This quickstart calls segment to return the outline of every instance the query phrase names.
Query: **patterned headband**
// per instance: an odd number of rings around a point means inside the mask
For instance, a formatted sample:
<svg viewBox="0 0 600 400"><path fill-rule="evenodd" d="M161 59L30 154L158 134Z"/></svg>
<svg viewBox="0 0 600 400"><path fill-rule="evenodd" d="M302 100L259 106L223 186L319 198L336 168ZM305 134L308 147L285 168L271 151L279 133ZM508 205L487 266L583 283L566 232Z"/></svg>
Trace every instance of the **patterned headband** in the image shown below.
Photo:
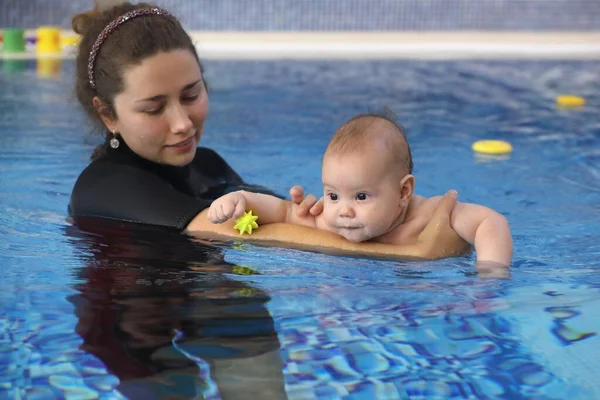
<svg viewBox="0 0 600 400"><path fill-rule="evenodd" d="M141 16L157 15L170 16L169 12L156 7L151 8L147 8L132 10L120 16L107 25L99 35L96 40L89 55L88 66L88 74L89 82L92 88L96 89L94 70L97 56L102 45L105 41L109 34L113 32L118 27L128 21Z"/></svg>

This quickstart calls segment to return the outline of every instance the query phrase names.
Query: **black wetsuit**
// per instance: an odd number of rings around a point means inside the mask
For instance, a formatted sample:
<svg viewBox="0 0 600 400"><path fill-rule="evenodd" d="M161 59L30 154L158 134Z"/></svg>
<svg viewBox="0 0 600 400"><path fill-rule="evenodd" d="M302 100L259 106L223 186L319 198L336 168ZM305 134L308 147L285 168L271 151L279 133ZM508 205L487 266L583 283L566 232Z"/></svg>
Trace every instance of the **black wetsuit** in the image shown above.
<svg viewBox="0 0 600 400"><path fill-rule="evenodd" d="M93 162L81 173L74 187L69 206L69 214L76 222L78 218L101 218L160 226L183 230L198 213L209 206L217 198L229 192L237 190L245 190L276 195L264 187L246 184L240 176L214 151L207 148L199 147L192 162L184 167L165 166L142 158L130 150L122 140L119 149L109 149L107 155Z"/></svg>

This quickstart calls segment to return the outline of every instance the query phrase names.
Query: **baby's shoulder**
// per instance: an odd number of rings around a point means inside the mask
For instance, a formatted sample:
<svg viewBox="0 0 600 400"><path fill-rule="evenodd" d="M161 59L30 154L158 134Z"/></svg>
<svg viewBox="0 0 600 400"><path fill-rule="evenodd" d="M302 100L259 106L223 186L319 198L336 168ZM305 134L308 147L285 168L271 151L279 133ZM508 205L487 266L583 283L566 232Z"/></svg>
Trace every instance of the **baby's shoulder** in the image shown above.
<svg viewBox="0 0 600 400"><path fill-rule="evenodd" d="M406 221L414 219L426 219L430 218L443 196L423 197L425 196L414 195L411 199L407 213Z"/></svg>

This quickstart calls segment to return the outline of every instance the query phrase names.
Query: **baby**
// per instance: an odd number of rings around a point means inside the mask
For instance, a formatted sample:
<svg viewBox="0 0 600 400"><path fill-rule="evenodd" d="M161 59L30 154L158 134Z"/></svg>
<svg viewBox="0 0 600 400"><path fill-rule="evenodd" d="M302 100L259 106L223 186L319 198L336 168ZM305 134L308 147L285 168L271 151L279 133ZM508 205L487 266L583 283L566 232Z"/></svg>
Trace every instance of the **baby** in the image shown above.
<svg viewBox="0 0 600 400"><path fill-rule="evenodd" d="M212 223L220 223L240 217L247 209L251 209L259 218L258 222L264 224L279 222L294 223L331 231L353 242L372 241L391 244L404 244L415 243L430 219L441 196L426 198L414 194L415 178L412 174L413 164L410 149L403 130L394 120L384 115L364 114L352 118L336 131L325 152L322 165L322 179L324 191L324 207L321 214L299 217L295 211L297 205L272 196L241 191L230 193L214 201L209 209L208 218ZM451 225L458 235L475 247L478 267L509 266L512 258L513 248L511 233L506 218L498 213L484 206L458 202L451 215Z"/></svg>

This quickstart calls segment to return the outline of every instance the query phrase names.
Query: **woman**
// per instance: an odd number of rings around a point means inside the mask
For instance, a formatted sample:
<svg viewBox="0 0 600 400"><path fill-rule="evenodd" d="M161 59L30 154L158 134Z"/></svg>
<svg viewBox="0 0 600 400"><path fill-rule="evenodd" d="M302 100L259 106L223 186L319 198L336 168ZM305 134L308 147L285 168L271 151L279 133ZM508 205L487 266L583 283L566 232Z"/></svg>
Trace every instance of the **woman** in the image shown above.
<svg viewBox="0 0 600 400"><path fill-rule="evenodd" d="M77 60L76 90L78 99L88 116L106 132L105 144L95 151L91 163L80 175L73 190L69 211L75 222L85 218L102 218L173 228L203 238L237 238L232 224L213 225L206 219L207 209L213 200L228 192L243 189L251 191L270 192L265 188L248 184L213 150L197 147L208 112L208 96L200 62L193 43L176 18L161 9L143 3L134 5L126 3L90 17L74 19L74 29L82 34ZM449 216L457 198L449 193L440 204L437 215L415 245L398 246L370 243L353 244L334 234L303 227L284 224L264 225L251 236L251 240L265 244L325 250L334 252L412 258L438 258L461 254L468 246L450 229ZM301 212L319 213L322 207L311 195L305 199L301 188L295 187L291 190L293 201L302 203Z"/></svg>

